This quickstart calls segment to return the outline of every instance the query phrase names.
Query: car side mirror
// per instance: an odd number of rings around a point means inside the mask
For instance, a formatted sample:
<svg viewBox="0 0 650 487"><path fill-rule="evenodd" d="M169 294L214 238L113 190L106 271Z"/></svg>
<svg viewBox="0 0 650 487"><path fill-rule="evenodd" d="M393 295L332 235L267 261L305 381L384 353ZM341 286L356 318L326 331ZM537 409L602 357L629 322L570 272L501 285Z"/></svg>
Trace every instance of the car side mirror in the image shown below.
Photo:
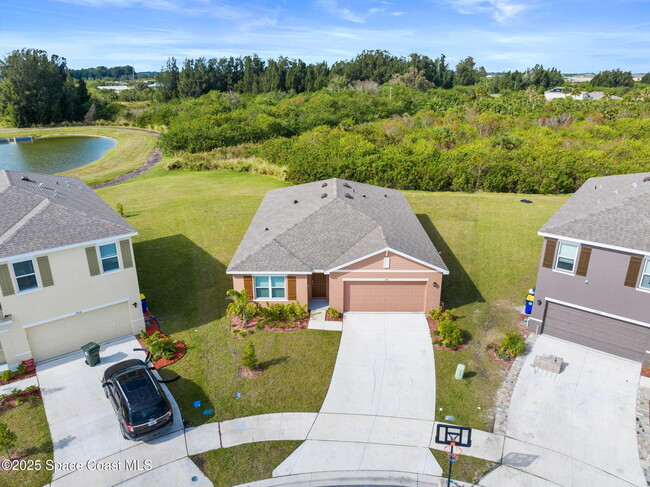
<svg viewBox="0 0 650 487"><path fill-rule="evenodd" d="M102 384L103 389L104 388L110 386L108 385L112 386L113 384L109 382L106 382Z"/></svg>

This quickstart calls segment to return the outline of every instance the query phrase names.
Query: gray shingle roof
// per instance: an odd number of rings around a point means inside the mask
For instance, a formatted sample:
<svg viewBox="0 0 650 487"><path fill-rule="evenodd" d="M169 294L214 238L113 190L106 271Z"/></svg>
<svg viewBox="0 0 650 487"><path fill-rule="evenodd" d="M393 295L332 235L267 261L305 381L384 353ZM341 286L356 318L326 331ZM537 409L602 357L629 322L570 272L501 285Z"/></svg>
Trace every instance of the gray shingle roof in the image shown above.
<svg viewBox="0 0 650 487"><path fill-rule="evenodd" d="M135 229L130 225L111 208L84 183L78 178L5 170L0 170L0 258L40 251L107 238L136 233Z"/></svg>
<svg viewBox="0 0 650 487"><path fill-rule="evenodd" d="M406 200L400 191L342 180L337 178L273 190L267 193L238 248L228 268L228 273L265 272L311 272L315 270L328 270L387 248L403 253L447 272L446 266Z"/></svg>
<svg viewBox="0 0 650 487"><path fill-rule="evenodd" d="M644 182L644 178L650 178L650 173L632 174L591 178L548 220L540 230L540 234L549 234L584 241L625 248L650 253L650 181Z"/></svg>

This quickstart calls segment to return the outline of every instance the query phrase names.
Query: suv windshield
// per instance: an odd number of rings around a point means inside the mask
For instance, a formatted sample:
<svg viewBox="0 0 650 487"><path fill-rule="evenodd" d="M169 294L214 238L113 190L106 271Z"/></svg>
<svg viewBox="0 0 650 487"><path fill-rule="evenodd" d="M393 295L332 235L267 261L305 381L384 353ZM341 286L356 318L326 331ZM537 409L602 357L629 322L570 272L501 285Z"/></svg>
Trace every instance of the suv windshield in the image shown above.
<svg viewBox="0 0 650 487"><path fill-rule="evenodd" d="M125 397L132 409L138 409L146 403L150 403L162 398L155 383L146 370L140 369L135 369L119 375L117 381Z"/></svg>

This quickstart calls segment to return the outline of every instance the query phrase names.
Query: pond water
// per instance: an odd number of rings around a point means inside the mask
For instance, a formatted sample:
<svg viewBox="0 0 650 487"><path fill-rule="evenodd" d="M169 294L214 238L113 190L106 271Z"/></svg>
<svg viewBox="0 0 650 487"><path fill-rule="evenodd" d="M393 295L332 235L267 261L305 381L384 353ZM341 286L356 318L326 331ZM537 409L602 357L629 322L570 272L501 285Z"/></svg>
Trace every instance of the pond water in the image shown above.
<svg viewBox="0 0 650 487"><path fill-rule="evenodd" d="M5 169L52 174L74 169L99 159L110 149L117 145L117 141L111 138L83 136L57 136L36 138L32 143L10 143L0 144L0 170Z"/></svg>

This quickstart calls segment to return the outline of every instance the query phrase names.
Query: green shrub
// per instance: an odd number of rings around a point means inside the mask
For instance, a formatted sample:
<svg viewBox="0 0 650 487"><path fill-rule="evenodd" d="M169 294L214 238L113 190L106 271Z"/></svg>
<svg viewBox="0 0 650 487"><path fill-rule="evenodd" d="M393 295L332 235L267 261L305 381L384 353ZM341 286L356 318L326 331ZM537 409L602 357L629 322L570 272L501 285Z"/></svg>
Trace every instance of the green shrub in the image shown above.
<svg viewBox="0 0 650 487"><path fill-rule="evenodd" d="M437 308L430 310L429 314L431 318L437 321L455 321L457 317L456 317L454 309L445 309L441 306Z"/></svg>
<svg viewBox="0 0 650 487"><path fill-rule="evenodd" d="M149 336L146 330L141 330L139 334L139 336L141 339L146 341L147 340Z"/></svg>
<svg viewBox="0 0 650 487"><path fill-rule="evenodd" d="M26 392L30 393L35 391L36 389L37 391L38 386L34 385L31 385L25 388L25 392Z"/></svg>
<svg viewBox="0 0 650 487"><path fill-rule="evenodd" d="M119 201L116 205L116 212L122 217L126 216L125 215L124 212L124 208L122 204Z"/></svg>
<svg viewBox="0 0 650 487"><path fill-rule="evenodd" d="M258 331L262 331L264 328L265 327L261 324L257 324L255 327L256 330Z"/></svg>
<svg viewBox="0 0 650 487"><path fill-rule="evenodd" d="M290 303L276 303L266 306L259 307L259 315L261 315L263 321L267 326L278 327L283 327L281 325L303 319L308 316L307 306L296 302Z"/></svg>
<svg viewBox="0 0 650 487"><path fill-rule="evenodd" d="M0 379L1 379L6 382L10 382L14 377L15 376L14 372L8 369L8 370L3 371L0 375Z"/></svg>
<svg viewBox="0 0 650 487"><path fill-rule="evenodd" d="M497 349L497 355L505 360L509 360L510 358L522 355L526 351L525 342L522 336L514 332L506 334L501 341L500 345ZM503 357L507 356L507 358Z"/></svg>
<svg viewBox="0 0 650 487"><path fill-rule="evenodd" d="M259 362L258 361L253 343L249 341L244 351L242 362L244 366L251 370L255 370L258 366Z"/></svg>
<svg viewBox="0 0 650 487"><path fill-rule="evenodd" d="M151 355L152 361L155 361L164 358L168 360L172 359L178 350L177 341L169 337L161 336L160 332L156 330L145 342Z"/></svg>
<svg viewBox="0 0 650 487"><path fill-rule="evenodd" d="M27 400L27 398L23 397L17 397L15 403L17 404L15 405L20 405L24 404Z"/></svg>
<svg viewBox="0 0 650 487"><path fill-rule="evenodd" d="M17 388L15 388L11 391L10 396L13 397L18 397L22 392L22 390Z"/></svg>
<svg viewBox="0 0 650 487"><path fill-rule="evenodd" d="M248 320L256 316L257 316L259 307L254 303L249 300L246 290L237 291L233 289L227 291L227 299L231 300L226 309L226 314L238 316L244 325L246 324Z"/></svg>
<svg viewBox="0 0 650 487"><path fill-rule="evenodd" d="M442 320L438 322L438 336L441 344L445 347L454 350L459 349L457 348L464 343L464 333L456 323L450 320Z"/></svg>
<svg viewBox="0 0 650 487"><path fill-rule="evenodd" d="M17 368L17 369L16 373L19 375L25 374L27 371L27 367L24 363L20 363Z"/></svg>
<svg viewBox="0 0 650 487"><path fill-rule="evenodd" d="M341 313L337 310L335 308L329 307L327 310L327 312L332 319L338 319L341 317Z"/></svg>
<svg viewBox="0 0 650 487"><path fill-rule="evenodd" d="M6 423L0 421L0 449L4 450L5 455L11 459L10 451L16 443L17 439L17 435L10 429Z"/></svg>

